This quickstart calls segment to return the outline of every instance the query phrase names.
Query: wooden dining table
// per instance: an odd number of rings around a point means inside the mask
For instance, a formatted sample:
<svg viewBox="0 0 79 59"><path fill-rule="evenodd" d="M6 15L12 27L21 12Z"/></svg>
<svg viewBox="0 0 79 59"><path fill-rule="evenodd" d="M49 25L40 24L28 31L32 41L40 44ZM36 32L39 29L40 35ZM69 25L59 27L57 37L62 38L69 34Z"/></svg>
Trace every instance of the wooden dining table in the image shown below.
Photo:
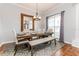
<svg viewBox="0 0 79 59"><path fill-rule="evenodd" d="M25 35L27 34L23 35L18 35L17 37L18 41L28 40L31 41L32 40L32 36L30 35Z"/></svg>
<svg viewBox="0 0 79 59"><path fill-rule="evenodd" d="M52 36L53 32L49 33L49 32L44 33L42 32L39 33L31 34L32 37L35 36L39 37L37 38L42 38L50 36Z"/></svg>
<svg viewBox="0 0 79 59"><path fill-rule="evenodd" d="M18 40L18 41L27 40L31 41L32 39L32 37L37 36L38 38L42 38L47 37L50 35L52 36L53 32L51 33L45 33L39 32L41 33L35 33L31 34L33 33L29 34L17 35L17 39L21 39L22 37L22 40Z"/></svg>

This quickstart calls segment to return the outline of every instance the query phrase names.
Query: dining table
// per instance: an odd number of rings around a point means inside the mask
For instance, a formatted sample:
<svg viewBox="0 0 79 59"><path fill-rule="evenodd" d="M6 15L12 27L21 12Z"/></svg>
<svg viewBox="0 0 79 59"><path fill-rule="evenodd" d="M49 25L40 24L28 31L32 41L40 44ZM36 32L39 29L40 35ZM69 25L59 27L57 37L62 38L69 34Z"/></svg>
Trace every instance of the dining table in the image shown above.
<svg viewBox="0 0 79 59"><path fill-rule="evenodd" d="M26 35L17 35L17 37L18 41L22 41L27 40L31 41L32 40L32 36L30 35L24 34Z"/></svg>
<svg viewBox="0 0 79 59"><path fill-rule="evenodd" d="M42 38L50 36L52 36L53 32L48 33L50 32L40 32L38 33L32 33L28 34L30 33L26 33L19 35L17 35L17 39L20 39L20 40L17 41L28 40L31 41L32 39L32 37L37 36L37 38ZM21 39L22 38L22 40Z"/></svg>

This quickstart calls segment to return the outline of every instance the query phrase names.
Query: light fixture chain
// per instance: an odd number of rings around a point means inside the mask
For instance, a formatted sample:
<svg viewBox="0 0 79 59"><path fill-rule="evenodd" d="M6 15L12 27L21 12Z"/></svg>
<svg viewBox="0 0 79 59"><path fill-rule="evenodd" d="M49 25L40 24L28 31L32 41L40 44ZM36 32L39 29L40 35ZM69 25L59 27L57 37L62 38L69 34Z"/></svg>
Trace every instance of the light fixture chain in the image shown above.
<svg viewBox="0 0 79 59"><path fill-rule="evenodd" d="M36 3L36 16L38 16L38 3Z"/></svg>
<svg viewBox="0 0 79 59"><path fill-rule="evenodd" d="M38 3L36 3L36 16L34 16L35 21L36 20L40 20L41 18L38 13L39 13L38 8Z"/></svg>

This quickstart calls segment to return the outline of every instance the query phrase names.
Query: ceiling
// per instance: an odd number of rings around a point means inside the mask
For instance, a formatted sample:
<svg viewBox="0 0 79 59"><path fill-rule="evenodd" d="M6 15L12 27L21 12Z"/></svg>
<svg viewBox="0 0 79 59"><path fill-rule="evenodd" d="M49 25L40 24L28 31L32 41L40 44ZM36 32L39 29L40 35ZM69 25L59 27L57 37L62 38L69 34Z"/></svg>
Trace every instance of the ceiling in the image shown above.
<svg viewBox="0 0 79 59"><path fill-rule="evenodd" d="M55 7L55 6L59 4L55 3L38 3L38 8L39 12L43 12ZM19 3L17 4L26 8L28 8L34 11L36 11L36 3Z"/></svg>

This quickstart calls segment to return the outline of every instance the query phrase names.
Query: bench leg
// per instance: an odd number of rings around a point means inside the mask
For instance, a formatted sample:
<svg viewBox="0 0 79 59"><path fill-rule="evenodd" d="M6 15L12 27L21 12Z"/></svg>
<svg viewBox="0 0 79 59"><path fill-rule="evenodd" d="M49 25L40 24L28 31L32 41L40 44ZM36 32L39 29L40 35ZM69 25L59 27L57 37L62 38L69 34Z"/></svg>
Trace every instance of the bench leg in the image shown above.
<svg viewBox="0 0 79 59"><path fill-rule="evenodd" d="M56 46L56 39L54 39L55 44Z"/></svg>
<svg viewBox="0 0 79 59"><path fill-rule="evenodd" d="M31 47L31 56L33 56L33 47Z"/></svg>
<svg viewBox="0 0 79 59"><path fill-rule="evenodd" d="M28 43L28 52L32 51L31 50L31 47Z"/></svg>
<svg viewBox="0 0 79 59"><path fill-rule="evenodd" d="M52 42L52 41L49 42L51 46Z"/></svg>

